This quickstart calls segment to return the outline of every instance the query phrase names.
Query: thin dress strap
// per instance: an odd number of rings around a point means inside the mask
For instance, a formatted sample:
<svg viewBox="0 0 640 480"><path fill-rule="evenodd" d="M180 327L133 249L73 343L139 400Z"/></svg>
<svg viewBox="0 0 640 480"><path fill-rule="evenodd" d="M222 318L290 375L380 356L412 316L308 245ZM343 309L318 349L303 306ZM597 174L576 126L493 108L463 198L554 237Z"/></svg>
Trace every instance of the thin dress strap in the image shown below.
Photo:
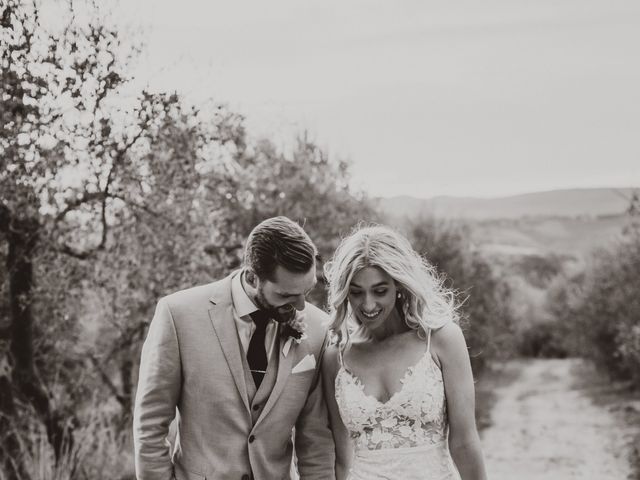
<svg viewBox="0 0 640 480"><path fill-rule="evenodd" d="M339 344L338 345L338 356L340 367L344 369L346 371L351 374L351 373L344 361L344 352L348 347L350 343L350 338L345 341L344 347Z"/></svg>
<svg viewBox="0 0 640 480"><path fill-rule="evenodd" d="M340 344L337 344L338 356L340 368L344 366L343 353L343 349Z"/></svg>
<svg viewBox="0 0 640 480"><path fill-rule="evenodd" d="M428 328L430 329L427 329L427 353L431 352L430 351L431 335L432 329Z"/></svg>

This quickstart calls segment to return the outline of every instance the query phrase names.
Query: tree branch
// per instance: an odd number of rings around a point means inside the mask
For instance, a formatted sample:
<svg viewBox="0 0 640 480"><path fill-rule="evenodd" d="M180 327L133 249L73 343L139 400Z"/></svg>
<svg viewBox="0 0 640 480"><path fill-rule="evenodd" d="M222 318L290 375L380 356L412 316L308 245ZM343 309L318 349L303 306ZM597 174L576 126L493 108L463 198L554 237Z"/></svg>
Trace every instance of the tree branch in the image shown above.
<svg viewBox="0 0 640 480"><path fill-rule="evenodd" d="M97 248L92 249L85 251L78 251L74 249L70 246L65 244L56 249L56 250L62 253L81 260L84 260L92 256L99 249Z"/></svg>
<svg viewBox="0 0 640 480"><path fill-rule="evenodd" d="M93 365L97 370L102 380L107 387L111 392L116 399L122 406L126 406L126 400L104 370L98 360L93 354L89 353L88 357Z"/></svg>
<svg viewBox="0 0 640 480"><path fill-rule="evenodd" d="M99 192L86 192L79 198L71 202L67 203L67 205L56 217L54 221L56 224L63 220L66 215L70 212L76 209L82 205L88 203L96 201L103 200L105 196L105 192L101 191Z"/></svg>
<svg viewBox="0 0 640 480"><path fill-rule="evenodd" d="M126 204L136 209L141 210L153 216L161 218L168 221L171 221L171 218L161 212L154 210L148 206L143 204L140 204L131 200L127 198L123 195L115 194L110 194L110 198L122 200Z"/></svg>

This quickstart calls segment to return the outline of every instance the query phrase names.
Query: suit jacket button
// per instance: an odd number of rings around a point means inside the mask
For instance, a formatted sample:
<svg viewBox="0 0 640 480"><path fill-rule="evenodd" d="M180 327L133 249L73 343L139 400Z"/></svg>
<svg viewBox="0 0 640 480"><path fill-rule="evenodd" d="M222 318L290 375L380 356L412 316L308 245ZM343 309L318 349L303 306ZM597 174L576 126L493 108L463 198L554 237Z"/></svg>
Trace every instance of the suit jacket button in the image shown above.
<svg viewBox="0 0 640 480"><path fill-rule="evenodd" d="M253 406L253 410L256 411L260 409L261 407L261 405L259 404L257 404Z"/></svg>
<svg viewBox="0 0 640 480"><path fill-rule="evenodd" d="M255 436L254 435L250 435L248 439L249 443L251 443L255 440Z"/></svg>

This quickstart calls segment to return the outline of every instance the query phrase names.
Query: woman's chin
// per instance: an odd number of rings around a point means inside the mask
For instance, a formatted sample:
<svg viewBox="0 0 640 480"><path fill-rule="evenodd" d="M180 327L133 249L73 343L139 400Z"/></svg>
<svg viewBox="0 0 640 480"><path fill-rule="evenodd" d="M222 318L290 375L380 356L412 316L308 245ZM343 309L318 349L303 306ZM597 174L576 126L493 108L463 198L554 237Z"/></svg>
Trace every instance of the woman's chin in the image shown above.
<svg viewBox="0 0 640 480"><path fill-rule="evenodd" d="M361 315L359 317L361 324L370 330L374 330L381 327L384 323L384 319L381 313L375 317L371 318Z"/></svg>

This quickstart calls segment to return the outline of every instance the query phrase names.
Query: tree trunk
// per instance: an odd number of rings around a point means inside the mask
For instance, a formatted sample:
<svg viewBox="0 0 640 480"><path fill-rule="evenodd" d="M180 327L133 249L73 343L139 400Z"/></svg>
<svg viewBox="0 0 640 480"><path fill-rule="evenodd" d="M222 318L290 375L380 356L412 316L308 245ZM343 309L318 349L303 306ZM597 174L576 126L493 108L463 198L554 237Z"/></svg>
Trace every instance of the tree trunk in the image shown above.
<svg viewBox="0 0 640 480"><path fill-rule="evenodd" d="M61 456L65 441L70 441L69 433L63 419L52 409L49 397L36 373L33 346L33 316L32 312L33 294L33 256L38 237L38 225L32 221L13 222L7 234L9 246L7 260L9 280L10 323L9 327L10 349L13 364L12 381L14 390L32 406L46 427L48 439L54 450L57 459Z"/></svg>
<svg viewBox="0 0 640 480"><path fill-rule="evenodd" d="M10 480L19 480L28 478L22 459L22 449L18 435L19 427L16 423L17 417L15 393L15 389L12 378L12 367L16 362L12 359L13 313L13 309L2 308L1 314L3 322L0 326L0 452L0 467L3 476ZM12 226L8 209L0 205L0 228L8 240ZM15 263L12 259L13 257L10 253L5 259L9 275L6 280L9 280L11 269Z"/></svg>
<svg viewBox="0 0 640 480"><path fill-rule="evenodd" d="M0 433L0 464L0 468L8 480L19 480L28 478L21 461L21 452L19 440L16 434L15 426L12 421L15 417L15 403L10 379L8 373L7 357L3 357L0 361L2 362L2 372L0 372Z"/></svg>

